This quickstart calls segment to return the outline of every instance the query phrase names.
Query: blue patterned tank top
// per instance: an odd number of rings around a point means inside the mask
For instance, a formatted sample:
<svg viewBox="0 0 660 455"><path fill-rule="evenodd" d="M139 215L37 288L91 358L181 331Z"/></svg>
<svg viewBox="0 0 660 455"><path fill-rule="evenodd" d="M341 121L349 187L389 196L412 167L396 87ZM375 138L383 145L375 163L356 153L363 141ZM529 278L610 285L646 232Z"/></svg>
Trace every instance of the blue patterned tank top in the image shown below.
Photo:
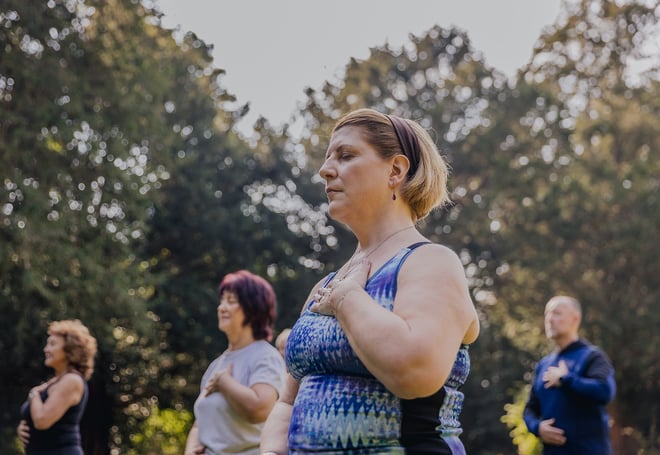
<svg viewBox="0 0 660 455"><path fill-rule="evenodd" d="M464 395L459 390L467 378L470 366L468 347L464 344L459 349L450 376L442 388L432 396L410 400L400 399L386 389L364 366L351 347L340 325L334 317L314 313L308 309L312 302L308 302L302 315L293 327L287 342L285 355L288 371L301 383L293 408L288 437L289 454L317 453L330 454L435 454L464 455L465 451L459 437L462 431L459 420ZM410 253L417 247L428 242L423 242L402 249L370 277L365 287L368 294L383 307L392 311L397 288L397 277L401 266ZM335 276L332 272L322 286L327 285Z"/></svg>

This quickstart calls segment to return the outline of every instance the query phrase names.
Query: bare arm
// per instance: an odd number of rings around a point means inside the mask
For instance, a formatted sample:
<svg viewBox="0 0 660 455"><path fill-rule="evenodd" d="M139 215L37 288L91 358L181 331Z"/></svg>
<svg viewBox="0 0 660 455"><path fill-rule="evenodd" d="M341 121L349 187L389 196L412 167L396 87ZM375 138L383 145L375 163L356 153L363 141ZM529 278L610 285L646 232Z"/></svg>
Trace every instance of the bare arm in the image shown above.
<svg viewBox="0 0 660 455"><path fill-rule="evenodd" d="M288 454L288 443L287 438L292 409L299 387L299 383L292 376L288 375L285 385L284 390L280 399L275 405L271 413L267 419L261 434L261 442L260 447L261 453L273 453L283 455Z"/></svg>
<svg viewBox="0 0 660 455"><path fill-rule="evenodd" d="M62 417L69 408L79 403L82 397L84 389L84 380L80 375L73 373L67 373L62 376L60 380L50 386L48 392L48 398L43 402L39 392L44 388L43 385L33 388L30 394L30 412L35 428L40 430L44 430L49 428Z"/></svg>
<svg viewBox="0 0 660 455"><path fill-rule="evenodd" d="M296 398L299 387L299 382L288 373L282 394L279 400L268 417L262 430L261 437L260 450L262 454L277 455L284 455L288 454L288 431L292 412L293 404ZM315 284L302 307L301 313L304 311L307 304L315 294L325 280L325 278Z"/></svg>
<svg viewBox="0 0 660 455"><path fill-rule="evenodd" d="M232 365L230 364L226 369L216 373L209 379L205 387L205 395L207 396L216 392L223 394L230 407L249 422L254 424L264 422L268 416L277 400L278 396L277 390L273 385L266 383L257 383L250 386L243 385L232 376Z"/></svg>
<svg viewBox="0 0 660 455"><path fill-rule="evenodd" d="M363 288L369 269L369 263L362 263L323 298L312 309L323 313L335 314L357 355L369 370L377 378L392 392L402 398L415 398L429 395L437 391L445 382L450 373L460 344L472 342L477 337L479 328L477 315L470 297L463 267L455 253L443 246L434 245L417 249L406 261L399 272L397 293L393 313L376 304Z"/></svg>
<svg viewBox="0 0 660 455"><path fill-rule="evenodd" d="M185 448L184 455L196 455L203 454L206 448L200 443L199 438L199 431L197 421L195 421L188 435Z"/></svg>

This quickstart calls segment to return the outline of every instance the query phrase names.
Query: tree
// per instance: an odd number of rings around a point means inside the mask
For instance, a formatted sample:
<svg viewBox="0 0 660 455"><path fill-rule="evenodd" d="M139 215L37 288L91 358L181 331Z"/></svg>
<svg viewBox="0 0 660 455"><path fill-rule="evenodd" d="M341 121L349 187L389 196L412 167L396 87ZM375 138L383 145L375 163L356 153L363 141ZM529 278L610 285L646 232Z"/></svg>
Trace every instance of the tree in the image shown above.
<svg viewBox="0 0 660 455"><path fill-rule="evenodd" d="M542 305L554 292L572 293L585 306L584 335L605 348L615 364L619 389L613 408L615 444L621 454L636 453L657 446L658 386L654 348L658 292L653 274L658 268L658 136L658 61L645 53L658 22L652 9L644 4L589 0L567 3L557 23L541 36L529 65L512 81L488 66L462 30L434 27L398 50L386 45L372 49L369 59L348 61L344 78L307 91L307 102L295 115L306 125L301 137L271 128L266 118L255 123L256 140L248 141L233 131L234 122L246 112L221 85L222 70L211 60L210 47L193 34L162 29L158 11L133 0L34 3L7 0L0 9L0 173L0 309L3 313L0 344L11 368L0 371L0 393L5 400L0 451L14 454L14 428L22 395L46 375L39 358L47 321L78 316L101 342L84 431L87 453L152 449L144 438L169 410L191 410L203 368L226 344L217 332L215 287L223 274L245 267L270 279L280 302L276 330L293 324L312 285L351 256L356 241L344 227L326 218L326 200L317 173L333 124L343 112L366 106L416 119L433 130L440 150L451 164L452 206L434 212L419 226L428 237L453 248L463 261L482 324L482 335L471 349L472 373L465 387L464 440L470 453L495 454L513 448L505 423L515 429L515 442L530 440L518 417L534 362L548 349L542 330ZM187 428L152 434L173 441Z"/></svg>
<svg viewBox="0 0 660 455"><path fill-rule="evenodd" d="M527 276L527 284L545 290L545 301L552 293L567 292L579 297L585 308L584 333L608 352L617 372L618 393L612 409L615 424L613 435L618 450L624 451L626 433L638 435L638 450L655 445L653 429L659 413L653 397L658 397L657 369L653 350L646 349L654 343L653 336L640 340L632 334L658 324L655 312L659 290L648 272L658 266L657 249L653 247L658 217L657 183L658 161L651 159L650 152L658 147L658 124L652 120L658 111L657 97L658 87L657 71L634 73L635 60L643 56L658 21L652 9L634 2L621 5L611 2L583 1L566 10L565 16L540 39L531 64L520 76L541 90L554 94L557 115L552 117L561 127L567 140L564 146L547 149L548 172L537 177L527 205L510 214L503 221L511 246L516 238L529 238L537 248L525 251L519 248L509 257L512 269L533 268L538 272ZM513 273L502 280L503 290L511 288ZM529 219L540 220L535 227L521 229ZM544 255L545 265L537 264Z"/></svg>
<svg viewBox="0 0 660 455"><path fill-rule="evenodd" d="M342 112L365 106L414 118L436 131L439 147L452 165L453 204L447 213L435 211L422 226L429 237L453 247L464 261L474 297L482 316L482 336L472 349L473 371L466 387L465 440L469 450L483 452L506 446L504 428L496 423L504 405L518 395L537 358L548 349L541 332L543 303L554 293L567 292L580 298L587 309L584 325L585 334L611 352L622 386L612 410L621 426L647 440L641 444L651 447L658 408L643 398L659 394L647 341L631 342L629 334L658 324L651 311L657 296L647 271L654 270L658 250L652 247L657 210L657 160L650 162L650 154L657 146L656 112L657 68L637 76L637 87L631 87L630 59L639 57L648 33L657 23L650 8L634 3L618 6L610 2L583 2L574 9L567 4L564 17L540 41L531 64L510 83L484 65L464 34L436 27L398 51L386 47L374 49L366 61L351 60L342 81L325 85L321 91L308 90L308 101L299 116L308 126L301 141L309 163L318 166L318 157L309 153L329 137L330 128ZM626 403L650 403L634 416ZM348 257L343 238L336 257ZM330 254L323 256L329 265L335 260ZM621 329L612 330L613 321L619 322ZM472 408L470 397L480 397Z"/></svg>
<svg viewBox="0 0 660 455"><path fill-rule="evenodd" d="M169 178L178 159L175 148L187 135L187 124L177 124L170 114L175 104L172 98L182 87L204 95L190 97L210 104L213 122L226 129L233 120L232 114L216 110L229 98L215 83L219 72L210 68L209 50L190 38L179 46L169 32L158 27L154 12L132 1L42 2L9 1L0 9L2 54L0 61L0 137L3 186L0 192L1 308L5 316L0 343L14 368L0 372L1 392L7 406L2 415L3 428L15 428L20 403L27 389L47 377L40 357L47 321L73 317L81 319L98 339L100 348L83 430L87 453L108 453L110 447L130 444L128 436L159 389L158 381L161 362L157 320L145 304L153 292L155 281L148 264L137 253L147 234L153 208L160 202L159 187ZM14 436L13 431L3 435L2 450Z"/></svg>

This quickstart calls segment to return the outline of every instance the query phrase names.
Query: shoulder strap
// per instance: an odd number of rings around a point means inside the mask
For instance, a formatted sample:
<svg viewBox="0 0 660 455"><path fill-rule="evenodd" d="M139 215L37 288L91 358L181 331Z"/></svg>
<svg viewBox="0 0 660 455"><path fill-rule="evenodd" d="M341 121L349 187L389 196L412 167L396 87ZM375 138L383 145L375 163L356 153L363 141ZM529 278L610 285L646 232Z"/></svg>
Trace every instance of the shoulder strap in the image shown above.
<svg viewBox="0 0 660 455"><path fill-rule="evenodd" d="M429 241L421 241L413 244L407 247L408 251L407 250L403 256L402 256L396 269L396 275L394 276L398 277L398 274L401 267L407 258L414 250L423 245L429 244L433 243Z"/></svg>
<svg viewBox="0 0 660 455"><path fill-rule="evenodd" d="M408 248L411 252L412 251L418 247L427 244L431 244L434 242L426 241L421 241L408 246Z"/></svg>
<svg viewBox="0 0 660 455"><path fill-rule="evenodd" d="M326 287L329 282L336 276L337 272L338 271L334 271L330 273L329 273L323 281L321 285L321 287ZM311 299L305 303L303 307L303 312L309 309L309 308L314 301L315 300Z"/></svg>

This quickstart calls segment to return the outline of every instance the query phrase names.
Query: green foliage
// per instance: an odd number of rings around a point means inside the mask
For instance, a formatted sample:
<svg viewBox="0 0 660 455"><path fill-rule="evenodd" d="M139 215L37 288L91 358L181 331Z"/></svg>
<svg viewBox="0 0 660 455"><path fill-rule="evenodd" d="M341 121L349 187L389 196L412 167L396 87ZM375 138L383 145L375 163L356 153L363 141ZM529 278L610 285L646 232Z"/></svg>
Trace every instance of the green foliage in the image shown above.
<svg viewBox="0 0 660 455"><path fill-rule="evenodd" d="M512 449L508 426L520 451L532 449L519 421L524 391L535 361L549 348L542 331L543 305L554 292L575 294L585 306L584 335L606 349L617 372L618 394L612 406L614 448L626 455L657 447L659 389L657 355L660 289L654 274L660 268L656 226L660 225L660 134L657 68L633 76L630 63L644 57L644 44L658 23L653 11L639 3L586 0L566 4L561 19L541 36L530 63L511 82L485 62L463 31L435 26L400 49L376 46L367 60L348 62L343 81L307 91L308 100L296 115L306 125L300 137L272 129L265 118L256 122L256 138L248 143L231 129L248 107L232 107L235 99L219 85L223 73L210 58L210 48L193 34L172 33L159 27L158 13L133 0L69 2L30 2L6 0L0 8L0 282L0 346L10 367L0 370L2 453L13 451L18 408L29 388L46 377L41 355L47 322L54 319L80 317L98 338L100 350L83 427L86 454L179 451L203 370L227 343L217 331L215 287L224 274L245 267L268 278L276 289L279 304L276 331L293 324L312 284L349 257L356 243L345 227L325 218L326 201L317 173L333 125L339 114L365 105L416 119L434 131L441 152L451 164L452 206L432 213L420 226L429 238L452 247L462 258L482 324L481 338L471 347L472 369L465 391L463 439L470 453L507 453Z"/></svg>
<svg viewBox="0 0 660 455"><path fill-rule="evenodd" d="M149 411L149 417L144 420L139 426L138 433L131 435L132 448L125 453L128 455L177 455L184 452L187 437L194 420L192 413L186 410L165 409L161 410L154 404Z"/></svg>
<svg viewBox="0 0 660 455"><path fill-rule="evenodd" d="M7 441L6 443L1 445L3 455L21 455L25 452L19 440L16 433L16 427L18 426L18 422L17 424L10 427L1 428L0 433L0 441Z"/></svg>
<svg viewBox="0 0 660 455"><path fill-rule="evenodd" d="M536 436L529 432L523 419L524 408L529 394L530 386L526 385L515 396L514 402L504 405L505 413L500 420L511 430L510 435L514 444L517 448L518 455L541 455L543 446L540 440Z"/></svg>
<svg viewBox="0 0 660 455"><path fill-rule="evenodd" d="M193 128L176 115L179 99L192 103L201 119L193 125L200 136L215 128L229 128L232 117L216 110L219 103L232 99L217 86L218 70L211 69L208 48L189 35L178 45L169 32L156 26L156 18L136 2L119 0L110 2L4 2L1 8L0 109L1 178L0 201L0 308L4 314L0 346L14 368L3 369L0 378L3 402L8 404L2 416L3 425L18 422L18 408L29 388L43 380L48 373L41 365L46 324L52 319L80 318L100 341L97 368L90 384L90 399L83 436L87 453L105 453L110 445L122 446L137 420L124 411L128 406L143 406L160 390L160 371L167 366L168 355L161 356L163 334L156 315L150 313L146 302L153 296L158 278L149 271L149 262L138 255L163 186L180 160L177 148L196 139L188 131Z"/></svg>
<svg viewBox="0 0 660 455"><path fill-rule="evenodd" d="M342 83L308 91L308 102L301 116L309 122L301 143L310 152L326 139L338 113L365 106L414 118L436 131L439 148L452 164L453 205L449 211L436 211L422 225L428 237L453 247L463 259L483 325L480 339L472 348L472 373L465 390L464 436L469 451L486 452L487 445L506 446L497 411L512 399L510 390L529 378L534 363L549 349L542 331L543 305L555 293L573 293L585 306L584 335L610 353L617 372L619 394L613 406L615 447L622 447L632 424L651 440L658 410L652 406L659 394L652 339L635 337L632 333L655 333L659 289L649 272L658 268L658 180L660 161L650 159L653 150L658 150L658 71L651 70L633 79L628 64L644 55L644 47L658 19L644 4L585 1L567 5L559 22L542 37L529 67L523 69L515 81L507 83L472 51L468 38L459 31L434 28L421 37L413 37L403 52L386 47L373 49L368 60L349 62ZM346 257L352 246L340 237L341 257ZM308 163L316 168L321 155L309 153Z"/></svg>

